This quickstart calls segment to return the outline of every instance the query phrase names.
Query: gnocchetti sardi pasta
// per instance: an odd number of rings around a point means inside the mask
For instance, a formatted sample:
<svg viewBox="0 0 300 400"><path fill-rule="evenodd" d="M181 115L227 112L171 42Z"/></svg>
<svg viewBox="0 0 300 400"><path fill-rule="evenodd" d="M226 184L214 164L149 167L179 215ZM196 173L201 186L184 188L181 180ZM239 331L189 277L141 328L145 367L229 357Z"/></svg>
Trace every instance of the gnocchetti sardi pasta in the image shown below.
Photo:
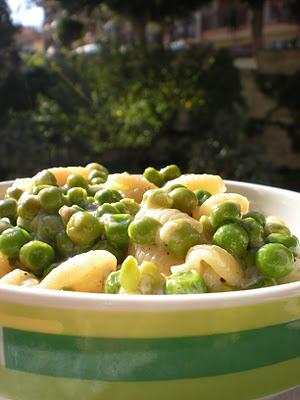
<svg viewBox="0 0 300 400"><path fill-rule="evenodd" d="M56 167L41 171L31 178L17 178L0 202L0 286L19 286L27 290L35 289L117 294L203 294L209 292L244 290L278 285L300 280L299 241L282 219L275 216L266 216L252 209L248 199L239 193L229 193L221 176L208 174L181 174L179 167L173 164L159 170L152 167L146 168L142 176L126 172L110 174L106 167L98 163L91 163L86 166Z"/></svg>

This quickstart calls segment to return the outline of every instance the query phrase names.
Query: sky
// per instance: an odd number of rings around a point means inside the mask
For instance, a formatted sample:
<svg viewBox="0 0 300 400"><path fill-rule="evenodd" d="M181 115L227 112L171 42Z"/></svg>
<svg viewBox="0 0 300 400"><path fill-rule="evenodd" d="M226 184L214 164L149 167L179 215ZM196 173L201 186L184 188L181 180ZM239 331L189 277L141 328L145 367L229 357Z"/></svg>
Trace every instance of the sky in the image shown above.
<svg viewBox="0 0 300 400"><path fill-rule="evenodd" d="M42 7L38 7L33 5L30 5L30 1L22 0L8 0L8 4L11 10L11 17L14 24L19 24L25 26L40 28L42 27L44 16L44 12Z"/></svg>

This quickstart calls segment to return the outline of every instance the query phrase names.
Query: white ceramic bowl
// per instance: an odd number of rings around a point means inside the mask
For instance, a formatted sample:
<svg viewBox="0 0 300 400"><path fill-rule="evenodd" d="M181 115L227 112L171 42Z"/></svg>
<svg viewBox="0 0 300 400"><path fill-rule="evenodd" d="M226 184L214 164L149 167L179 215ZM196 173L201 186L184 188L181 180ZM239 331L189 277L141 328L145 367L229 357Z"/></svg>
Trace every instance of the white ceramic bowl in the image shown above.
<svg viewBox="0 0 300 400"><path fill-rule="evenodd" d="M0 368L0 399L29 400L78 399L83 400L133 400L164 399L247 400L261 398L283 392L300 385L300 282L280 286L246 291L179 296L151 296L92 294L50 291L15 287L0 288ZM227 181L228 191L244 194L251 201L251 207L268 215L275 215L285 220L296 235L300 236L300 194L285 190L253 184ZM8 183L1 183L0 194L6 189Z"/></svg>

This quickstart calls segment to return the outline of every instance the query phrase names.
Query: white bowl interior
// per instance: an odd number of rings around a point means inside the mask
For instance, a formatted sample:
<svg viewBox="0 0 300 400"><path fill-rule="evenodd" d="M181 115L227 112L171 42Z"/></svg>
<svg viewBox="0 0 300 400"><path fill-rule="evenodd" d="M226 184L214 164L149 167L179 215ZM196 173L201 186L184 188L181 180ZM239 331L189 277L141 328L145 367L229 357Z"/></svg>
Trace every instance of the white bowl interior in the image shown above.
<svg viewBox="0 0 300 400"><path fill-rule="evenodd" d="M267 215L272 215L283 219L294 234L300 236L300 215L299 211L300 199L300 194L292 191L266 186L241 182L227 181L226 184L229 192L236 192L241 194L248 198L250 202L250 209L254 211L259 211Z"/></svg>

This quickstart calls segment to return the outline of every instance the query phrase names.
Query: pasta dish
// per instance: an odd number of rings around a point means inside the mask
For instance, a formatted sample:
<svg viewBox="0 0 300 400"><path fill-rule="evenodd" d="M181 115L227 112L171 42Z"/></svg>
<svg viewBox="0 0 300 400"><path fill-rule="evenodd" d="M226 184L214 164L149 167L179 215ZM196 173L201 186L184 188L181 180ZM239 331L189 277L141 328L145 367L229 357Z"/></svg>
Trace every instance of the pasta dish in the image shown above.
<svg viewBox="0 0 300 400"><path fill-rule="evenodd" d="M228 192L221 176L206 174L182 174L177 165L170 165L160 170L150 167L141 175L134 175L126 172L110 174L105 167L97 163L92 163L84 167L60 167L43 170L31 178L16 179L0 202L0 286L15 285L33 290L37 288L57 290L117 294L199 294L250 289L277 285L300 280L299 242L284 221L275 216L267 216L250 208L248 199L241 194Z"/></svg>

